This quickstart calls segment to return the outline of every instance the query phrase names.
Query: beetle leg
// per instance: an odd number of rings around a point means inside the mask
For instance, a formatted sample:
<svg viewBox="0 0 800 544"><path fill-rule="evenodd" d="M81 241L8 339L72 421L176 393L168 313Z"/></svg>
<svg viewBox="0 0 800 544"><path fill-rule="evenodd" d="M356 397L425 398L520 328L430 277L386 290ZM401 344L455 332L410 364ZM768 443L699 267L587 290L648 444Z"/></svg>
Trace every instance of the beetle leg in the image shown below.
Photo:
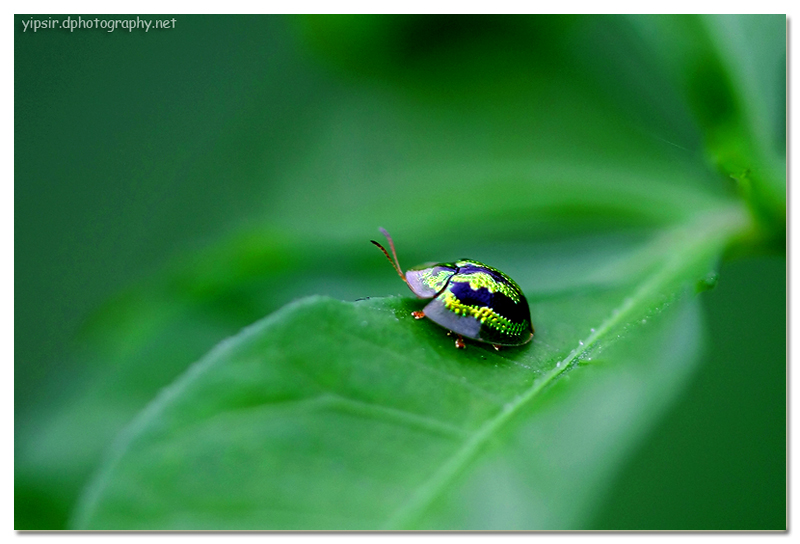
<svg viewBox="0 0 800 544"><path fill-rule="evenodd" d="M424 318L425 316L424 311L413 311L411 314L414 318L418 320Z"/></svg>
<svg viewBox="0 0 800 544"><path fill-rule="evenodd" d="M455 347L458 349L465 349L465 344L461 335L457 335L457 337L455 341Z"/></svg>

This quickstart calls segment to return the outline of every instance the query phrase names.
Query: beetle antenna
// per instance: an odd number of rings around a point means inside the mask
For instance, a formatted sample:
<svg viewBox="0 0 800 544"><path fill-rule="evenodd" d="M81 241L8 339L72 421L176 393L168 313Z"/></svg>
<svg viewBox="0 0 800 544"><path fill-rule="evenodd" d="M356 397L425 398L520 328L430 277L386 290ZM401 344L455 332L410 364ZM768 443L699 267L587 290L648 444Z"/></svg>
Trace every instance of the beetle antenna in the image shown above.
<svg viewBox="0 0 800 544"><path fill-rule="evenodd" d="M384 254L390 262L397 272L403 281L407 283L407 281L400 267L399 262L397 258L396 253L392 239L388 232L384 228L379 228L382 234L386 237L388 241L394 257L393 261L386 249L379 243L373 240L370 241L379 248Z"/></svg>

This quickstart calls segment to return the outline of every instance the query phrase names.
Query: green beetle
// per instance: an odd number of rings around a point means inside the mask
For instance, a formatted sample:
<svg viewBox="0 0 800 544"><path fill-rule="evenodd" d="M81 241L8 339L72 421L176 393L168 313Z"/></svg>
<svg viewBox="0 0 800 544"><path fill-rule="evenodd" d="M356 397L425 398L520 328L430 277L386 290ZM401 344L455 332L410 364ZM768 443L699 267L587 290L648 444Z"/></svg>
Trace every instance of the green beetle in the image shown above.
<svg viewBox="0 0 800 544"><path fill-rule="evenodd" d="M528 303L519 286L503 272L475 260L463 259L450 263L428 263L411 268L404 275L400 267L391 236L384 228L379 229L388 240L394 260L380 243L371 240L384 254L402 279L419 298L432 300L420 311L411 312L416 319L426 318L458 335L455 343L457 348L465 348L463 337L491 344L497 349L501 346L519 346L529 342L534 334Z"/></svg>

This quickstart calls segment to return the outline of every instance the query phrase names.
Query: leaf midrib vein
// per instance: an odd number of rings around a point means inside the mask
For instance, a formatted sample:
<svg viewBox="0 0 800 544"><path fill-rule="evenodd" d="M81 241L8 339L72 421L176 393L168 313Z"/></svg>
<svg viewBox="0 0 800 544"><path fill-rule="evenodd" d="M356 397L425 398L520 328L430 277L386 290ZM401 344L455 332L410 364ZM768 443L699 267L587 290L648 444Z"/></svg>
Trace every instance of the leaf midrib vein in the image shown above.
<svg viewBox="0 0 800 544"><path fill-rule="evenodd" d="M449 458L432 475L387 521L387 529L408 528L411 522L418 517L424 507L431 503L473 458L490 437L568 368L575 361L588 351L609 331L635 309L639 301L643 301L663 283L669 280L692 256L719 247L736 232L749 228L749 217L743 216L740 208L722 209L675 230L680 235L671 242L679 246L667 254L663 269L643 280L631 296L625 298L619 307L613 309L610 316L550 371L534 383L532 387L509 403L496 415L488 420Z"/></svg>

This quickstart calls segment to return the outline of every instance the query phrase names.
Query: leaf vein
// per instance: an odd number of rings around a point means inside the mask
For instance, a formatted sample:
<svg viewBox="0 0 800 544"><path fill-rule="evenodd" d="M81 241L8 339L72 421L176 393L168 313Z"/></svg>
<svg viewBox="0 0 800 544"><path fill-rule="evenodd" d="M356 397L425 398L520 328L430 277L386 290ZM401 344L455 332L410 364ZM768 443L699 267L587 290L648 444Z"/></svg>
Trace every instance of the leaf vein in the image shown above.
<svg viewBox="0 0 800 544"><path fill-rule="evenodd" d="M668 242L663 266L656 272L642 281L631 296L624 298L620 305L612 310L610 315L599 327L540 379L535 381L529 389L504 406L502 410L488 420L427 479L387 521L387 529L405 528L420 515L425 507L430 504L476 455L480 448L489 441L497 429L507 422L578 359L635 309L639 303L645 300L680 271L681 267L694 258L720 249L733 233L746 228L748 221L739 208L700 218L672 231L667 238Z"/></svg>

